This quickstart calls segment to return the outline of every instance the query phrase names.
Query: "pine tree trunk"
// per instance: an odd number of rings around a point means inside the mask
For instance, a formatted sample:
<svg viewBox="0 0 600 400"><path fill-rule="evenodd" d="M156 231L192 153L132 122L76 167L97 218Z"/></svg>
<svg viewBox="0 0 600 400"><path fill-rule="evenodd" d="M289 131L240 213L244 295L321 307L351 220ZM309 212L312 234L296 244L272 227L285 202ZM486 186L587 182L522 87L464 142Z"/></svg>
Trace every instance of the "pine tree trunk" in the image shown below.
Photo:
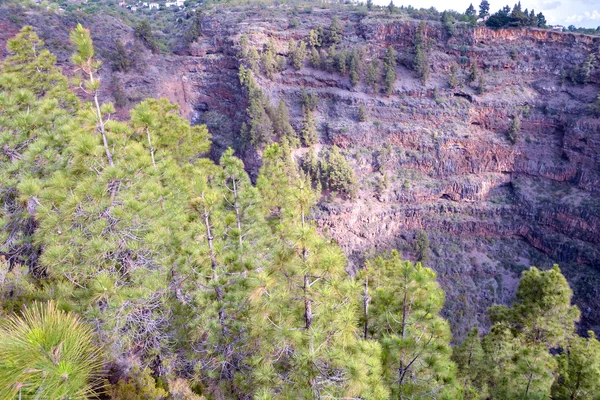
<svg viewBox="0 0 600 400"><path fill-rule="evenodd" d="M368 310L370 299L369 293L368 290L368 276L365 276L364 290L363 299L363 309L365 321L364 324L364 339L367 340L368 338L368 329L369 325L368 314Z"/></svg>
<svg viewBox="0 0 600 400"><path fill-rule="evenodd" d="M156 169L156 166L154 154L154 149L152 145L149 129L150 128L146 127L147 140L149 145L152 162L154 169Z"/></svg>
<svg viewBox="0 0 600 400"><path fill-rule="evenodd" d="M232 178L233 184L234 204L234 208L236 216L237 226L239 232L239 236L238 239L240 248L242 248L243 243L242 234L241 222L241 218L239 210L238 196L237 191L237 186L235 178Z"/></svg>

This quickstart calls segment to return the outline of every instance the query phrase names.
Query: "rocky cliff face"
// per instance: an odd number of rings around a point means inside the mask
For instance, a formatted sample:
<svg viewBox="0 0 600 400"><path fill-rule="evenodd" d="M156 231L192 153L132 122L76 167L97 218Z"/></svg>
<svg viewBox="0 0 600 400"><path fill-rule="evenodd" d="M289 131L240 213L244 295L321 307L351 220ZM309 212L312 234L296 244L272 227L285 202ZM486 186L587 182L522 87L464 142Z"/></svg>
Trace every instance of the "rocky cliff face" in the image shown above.
<svg viewBox="0 0 600 400"><path fill-rule="evenodd" d="M430 235L431 249L427 265L436 270L447 294L446 314L459 338L473 325L487 326L486 309L494 303L510 303L521 271L533 264L545 269L558 262L573 286L583 316L581 328L600 330L600 152L600 122L589 110L598 93L599 76L592 72L589 84L575 85L563 78L579 68L590 54L598 54L600 38L538 30L491 30L485 27L461 28L450 38L439 22L426 23L431 77L424 86L412 70L413 44L419 21L386 18L382 15L361 16L337 11L344 28L342 47L363 47L365 59L380 58L389 44L397 50L399 63L393 95L384 96L361 83L353 88L348 77L306 66L298 71L288 67L271 80L260 74L257 81L274 104L282 98L290 110L293 126L301 128L301 89L318 96L317 116L320 145L339 145L354 168L361 186L356 200L324 197L313 215L319 226L337 240L350 258L350 271L360 267L365 257L374 252L398 247L407 258L414 258L415 233L423 229ZM205 15L201 35L185 55L158 56L144 53L144 65L127 74L105 72L106 98L110 98L109 82L117 76L126 95L132 102L148 95L164 96L180 104L182 112L193 121L207 123L215 138L214 155L237 143L239 128L245 117L246 100L238 82L238 43L242 32L247 34L251 45L260 50L269 38L274 38L278 53L286 56L288 39L305 39L310 29L331 24L332 10L314 8L310 14L292 15L289 9L264 9L228 8ZM126 44L134 41L132 30L122 24L100 42L100 47L119 36ZM470 64L475 62L485 78L485 93L478 94L477 83L467 83ZM452 90L447 83L451 62L459 62L463 87ZM519 114L522 128L515 144L508 139L509 122ZM255 151L245 153L248 169L259 167ZM358 107L367 109L368 122L357 121Z"/></svg>

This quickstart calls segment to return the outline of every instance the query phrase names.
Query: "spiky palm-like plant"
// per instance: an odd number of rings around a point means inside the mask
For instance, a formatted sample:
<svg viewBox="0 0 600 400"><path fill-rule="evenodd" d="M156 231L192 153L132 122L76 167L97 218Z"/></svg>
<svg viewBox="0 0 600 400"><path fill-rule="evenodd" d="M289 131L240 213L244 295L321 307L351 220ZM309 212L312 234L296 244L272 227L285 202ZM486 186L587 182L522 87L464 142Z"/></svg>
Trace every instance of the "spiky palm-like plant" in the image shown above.
<svg viewBox="0 0 600 400"><path fill-rule="evenodd" d="M102 363L101 350L93 342L93 334L91 329L80 321L79 316L59 310L54 302L40 304L36 303L19 315L12 315L0 323L0 399L51 399L74 400L95 397L94 388L98 386Z"/></svg>

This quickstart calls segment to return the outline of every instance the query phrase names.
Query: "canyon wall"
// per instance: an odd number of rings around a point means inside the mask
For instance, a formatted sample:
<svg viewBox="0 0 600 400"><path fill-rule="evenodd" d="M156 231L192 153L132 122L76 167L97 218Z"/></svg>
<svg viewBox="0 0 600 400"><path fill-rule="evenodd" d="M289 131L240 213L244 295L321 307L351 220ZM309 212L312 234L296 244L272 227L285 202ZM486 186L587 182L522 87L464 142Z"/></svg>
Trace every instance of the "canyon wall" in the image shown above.
<svg viewBox="0 0 600 400"><path fill-rule="evenodd" d="M415 259L414 245L416 232L423 229L430 236L431 250L426 265L436 270L447 295L446 315L459 339L472 325L488 326L486 309L494 303L511 303L521 271L533 264L545 269L558 262L575 291L576 302L582 310L581 329L600 330L600 124L593 111L600 81L595 69L586 85L571 83L568 78L592 54L598 55L600 38L538 30L459 26L453 37L437 21L425 23L431 76L424 86L411 67L418 22L405 17L389 18L381 14L360 15L350 12L313 8L310 13L295 15L287 8L250 9L241 7L217 9L203 17L201 36L180 55L153 55L145 51L143 64L128 73L114 73L108 68L103 69L103 97L109 101L114 96L110 84L116 77L130 105L147 96L164 96L179 104L183 114L194 122L206 123L214 136L213 158L229 146L239 147L239 128L246 119L247 100L238 80L240 35L246 33L252 46L261 52L269 37L274 39L278 54L286 56L288 39L306 39L310 29L329 25L335 13L344 27L342 49L363 48L365 66L372 58L382 59L386 48L392 45L398 54L397 80L392 94L388 96L368 88L363 80L354 88L347 76L306 66L297 71L290 66L270 79L259 72L256 80L274 105L281 99L289 109L293 127L301 129L301 89L317 95L318 147L339 145L357 174L360 189L355 200L324 195L313 215L317 225L340 244L350 259L349 270L352 274L373 252L398 248L406 258ZM106 24L91 30L101 55L106 55L117 37L130 46L135 40L132 29L107 17ZM56 26L70 27L74 22L53 16L55 30L46 34L48 44L68 71L68 44ZM481 94L467 79L472 62L485 76L485 91ZM252 175L260 167L259 149L250 149L240 153ZM459 62L462 87L453 89L447 85L451 63ZM522 126L515 144L508 139L509 124L517 114ZM0 16L1 32L16 32L16 27ZM368 121L359 122L357 116L360 105L367 109ZM42 17L29 15L25 21L35 26ZM55 44L47 38L60 37Z"/></svg>

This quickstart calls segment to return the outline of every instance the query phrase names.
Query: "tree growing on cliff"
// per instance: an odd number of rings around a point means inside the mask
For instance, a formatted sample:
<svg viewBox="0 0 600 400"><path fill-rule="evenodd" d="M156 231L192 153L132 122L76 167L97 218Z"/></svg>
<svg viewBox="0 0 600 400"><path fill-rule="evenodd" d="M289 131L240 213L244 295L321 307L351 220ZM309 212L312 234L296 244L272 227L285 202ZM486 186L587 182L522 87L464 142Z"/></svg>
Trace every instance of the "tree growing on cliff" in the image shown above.
<svg viewBox="0 0 600 400"><path fill-rule="evenodd" d="M383 62L384 74L384 86L386 94L390 95L393 91L394 85L396 78L396 53L393 47L390 45L387 49L384 58Z"/></svg>
<svg viewBox="0 0 600 400"><path fill-rule="evenodd" d="M306 43L301 40L298 45L294 39L290 39L288 46L288 53L290 57L294 69L299 70L303 67L307 52Z"/></svg>
<svg viewBox="0 0 600 400"><path fill-rule="evenodd" d="M248 106L246 110L250 121L248 129L248 136L247 141L254 146L264 146L272 140L273 132L273 127L272 122L267 113L267 100L255 80L251 69L246 69L242 64L238 73L241 85L248 91Z"/></svg>
<svg viewBox="0 0 600 400"><path fill-rule="evenodd" d="M312 29L309 31L308 42L309 46L313 48L318 48L322 46L322 34L320 33L320 29Z"/></svg>
<svg viewBox="0 0 600 400"><path fill-rule="evenodd" d="M424 264L427 260L430 246L428 234L423 230L419 230L416 237L415 250L417 254L417 259Z"/></svg>
<svg viewBox="0 0 600 400"><path fill-rule="evenodd" d="M129 71L132 66L133 62L126 50L125 47L121 41L117 39L115 42L115 50L111 53L109 57L112 62L112 67L114 71L125 72Z"/></svg>
<svg viewBox="0 0 600 400"><path fill-rule="evenodd" d="M303 87L301 95L302 107L304 107L309 111L315 111L318 105L318 98L316 94L311 92L310 94L306 92L306 91Z"/></svg>
<svg viewBox="0 0 600 400"><path fill-rule="evenodd" d="M303 123L301 133L302 141L305 146L309 147L317 143L316 120L309 108L302 106L303 118Z"/></svg>
<svg viewBox="0 0 600 400"><path fill-rule="evenodd" d="M425 24L423 20L419 25L417 32L415 37L414 48L415 53L413 61L413 67L424 86L429 78L430 69L428 55L427 42L427 38L425 32Z"/></svg>
<svg viewBox="0 0 600 400"><path fill-rule="evenodd" d="M326 189L336 192L349 198L353 198L356 194L357 189L357 181L354 171L345 158L338 147L334 145L333 147L326 152L323 158L323 165L322 169L323 185Z"/></svg>
<svg viewBox="0 0 600 400"><path fill-rule="evenodd" d="M469 74L469 82L471 83L476 82L480 74L477 63L476 62L472 62L474 63L471 63L471 66Z"/></svg>
<svg viewBox="0 0 600 400"><path fill-rule="evenodd" d="M537 14L537 27L541 28L545 28L547 23L545 16L541 12Z"/></svg>
<svg viewBox="0 0 600 400"><path fill-rule="evenodd" d="M393 0L391 0L387 7L387 12L390 14L395 14L397 12L397 8L394 3Z"/></svg>
<svg viewBox="0 0 600 400"><path fill-rule="evenodd" d="M448 36L452 37L456 32L455 19L453 15L445 11L443 11L441 17L441 22L445 29L448 35Z"/></svg>
<svg viewBox="0 0 600 400"><path fill-rule="evenodd" d="M329 43L336 44L337 44L341 43L343 36L343 27L340 22L337 16L334 16L331 22L328 32L328 37Z"/></svg>
<svg viewBox="0 0 600 400"><path fill-rule="evenodd" d="M482 72L479 76L478 81L477 90L477 94L481 95L485 93L486 89L485 82L485 76Z"/></svg>
<svg viewBox="0 0 600 400"><path fill-rule="evenodd" d="M595 55L592 53L588 55L588 56L583 64L577 68L574 68L571 72L571 81L581 84L585 84L589 82L591 75L595 65L596 59Z"/></svg>
<svg viewBox="0 0 600 400"><path fill-rule="evenodd" d="M460 82L458 77L459 69L458 63L454 62L450 65L450 74L448 83L451 88L454 89L458 88L460 86Z"/></svg>
<svg viewBox="0 0 600 400"><path fill-rule="evenodd" d="M291 125L289 121L289 112L285 104L281 98L272 119L273 123L273 127L275 135L282 141L286 141L289 146L293 148L299 146L299 140L297 134Z"/></svg>
<svg viewBox="0 0 600 400"><path fill-rule="evenodd" d="M510 123L508 133L508 137L511 142L511 143L516 144L519 138L521 126L521 122L520 117L517 113L512 119Z"/></svg>
<svg viewBox="0 0 600 400"><path fill-rule="evenodd" d="M471 3L465 12L466 15L470 16L474 16L476 15L476 11L472 3Z"/></svg>
<svg viewBox="0 0 600 400"><path fill-rule="evenodd" d="M489 15L490 4L489 4L488 0L482 0L479 6L479 18L484 18L484 17Z"/></svg>
<svg viewBox="0 0 600 400"><path fill-rule="evenodd" d="M366 109L363 104L359 105L357 114L357 118L359 122L363 122L367 121L367 117L368 118Z"/></svg>
<svg viewBox="0 0 600 400"><path fill-rule="evenodd" d="M145 19L141 21L136 26L134 30L135 36L139 38L153 53L159 53L160 49L152 31L151 24Z"/></svg>
<svg viewBox="0 0 600 400"><path fill-rule="evenodd" d="M357 49L353 49L349 57L349 74L350 82L353 87L358 85L360 79L361 65L361 60L363 56L362 51Z"/></svg>
<svg viewBox="0 0 600 400"><path fill-rule="evenodd" d="M366 84L374 93L378 93L378 85L381 74L381 72L378 58L373 58L371 62L368 64L365 78Z"/></svg>

